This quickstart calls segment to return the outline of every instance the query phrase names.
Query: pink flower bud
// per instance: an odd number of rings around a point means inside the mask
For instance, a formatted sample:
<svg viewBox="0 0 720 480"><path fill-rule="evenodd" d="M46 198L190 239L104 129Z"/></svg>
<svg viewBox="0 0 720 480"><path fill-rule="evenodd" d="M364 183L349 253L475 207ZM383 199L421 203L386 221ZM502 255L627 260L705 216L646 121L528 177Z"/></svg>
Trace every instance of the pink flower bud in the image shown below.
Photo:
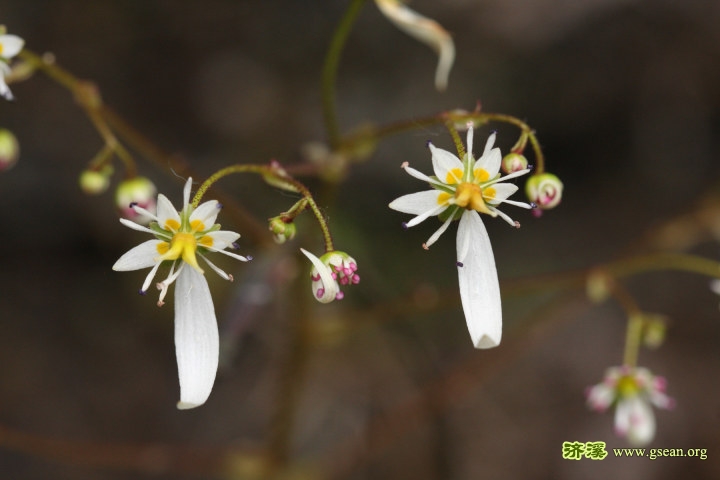
<svg viewBox="0 0 720 480"><path fill-rule="evenodd" d="M541 210L551 209L557 206L562 199L563 185L559 178L553 174L547 173L541 173L530 177L525 185L526 194L530 201L536 203Z"/></svg>
<svg viewBox="0 0 720 480"><path fill-rule="evenodd" d="M119 210L122 217L140 223L150 221L146 217L138 215L133 209L131 205L136 205L152 213L155 213L156 205L156 195L157 191L155 186L150 180L145 177L135 177L124 181L119 184L116 191L116 205Z"/></svg>

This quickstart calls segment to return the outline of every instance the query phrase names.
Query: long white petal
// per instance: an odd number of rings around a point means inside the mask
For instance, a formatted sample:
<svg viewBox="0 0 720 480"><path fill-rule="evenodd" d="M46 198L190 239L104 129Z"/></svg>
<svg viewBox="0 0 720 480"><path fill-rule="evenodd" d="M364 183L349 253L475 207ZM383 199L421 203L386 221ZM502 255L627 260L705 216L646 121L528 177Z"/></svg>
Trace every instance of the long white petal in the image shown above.
<svg viewBox="0 0 720 480"><path fill-rule="evenodd" d="M630 424L627 436L629 443L636 446L644 446L651 442L655 435L656 426L654 414L652 408L648 402L638 396L636 396L627 400L630 406Z"/></svg>
<svg viewBox="0 0 720 480"><path fill-rule="evenodd" d="M461 217L457 233L458 269L459 286L462 304L467 324L474 346L481 349L494 347L500 344L502 332L502 323L501 302L498 278L492 249L488 235L479 214L475 211L466 211Z"/></svg>
<svg viewBox="0 0 720 480"><path fill-rule="evenodd" d="M384 15L389 19L401 30L418 40L428 45L438 54L439 58L435 79L436 88L441 91L445 90L450 70L454 61L455 51L453 41L449 33L435 21L421 15L407 7L397 0L376 0L376 3Z"/></svg>
<svg viewBox="0 0 720 480"><path fill-rule="evenodd" d="M428 176L417 170L407 165L407 161L401 166L408 174L415 178L428 183L432 185L436 185L440 187L447 187L446 184Z"/></svg>
<svg viewBox="0 0 720 480"><path fill-rule="evenodd" d="M488 154L493 147L497 134L496 132L492 132L488 137L485 147L484 146L483 156Z"/></svg>
<svg viewBox="0 0 720 480"><path fill-rule="evenodd" d="M4 80L4 73L2 68L0 68L0 96L11 102L14 98L11 91L7 85ZM4 66L4 63L0 62L0 67Z"/></svg>
<svg viewBox="0 0 720 480"><path fill-rule="evenodd" d="M192 186L192 178L188 177L183 189L183 206L182 208L185 212L189 205L190 197Z"/></svg>
<svg viewBox="0 0 720 480"><path fill-rule="evenodd" d="M112 267L116 271L130 271L152 267L158 262L156 260L159 255L157 247L162 242L159 240L148 240L130 250L120 257Z"/></svg>
<svg viewBox="0 0 720 480"><path fill-rule="evenodd" d="M212 389L216 376L219 354L219 334L211 294L205 277L194 268L183 268L175 283L175 340L180 388L180 400L177 405L177 409L189 409L202 405L207 399Z"/></svg>
<svg viewBox="0 0 720 480"><path fill-rule="evenodd" d="M146 233L155 234L156 234L156 232L144 226L124 218L119 219L120 223L121 223L129 228Z"/></svg>
<svg viewBox="0 0 720 480"><path fill-rule="evenodd" d="M428 190L405 195L395 200L388 205L391 209L405 213L419 215L439 206L438 197L441 191L437 190Z"/></svg>
<svg viewBox="0 0 720 480"><path fill-rule="evenodd" d="M320 259L310 252L301 248L301 251L311 262L320 276L324 290L323 294L318 297L316 291L312 291L313 296L321 303L329 303L335 300L339 290L339 286L336 280L332 278L332 273L328 266L323 263Z"/></svg>
<svg viewBox="0 0 720 480"><path fill-rule="evenodd" d="M454 215L450 215L445 221L428 239L423 246L423 248L427 249L436 242L445 231L446 231L450 224L454 219Z"/></svg>

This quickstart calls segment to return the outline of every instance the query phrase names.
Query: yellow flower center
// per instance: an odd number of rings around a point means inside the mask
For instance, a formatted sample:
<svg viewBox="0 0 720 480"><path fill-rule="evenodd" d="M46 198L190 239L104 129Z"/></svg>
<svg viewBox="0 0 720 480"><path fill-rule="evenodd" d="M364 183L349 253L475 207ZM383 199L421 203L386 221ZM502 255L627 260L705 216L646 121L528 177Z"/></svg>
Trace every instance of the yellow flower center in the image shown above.
<svg viewBox="0 0 720 480"><path fill-rule="evenodd" d="M630 376L622 376L618 381L616 387L619 396L624 397L628 397L636 395L639 392L640 388L637 382L634 377Z"/></svg>
<svg viewBox="0 0 720 480"><path fill-rule="evenodd" d="M490 210L487 207L484 199L483 198L483 191L478 184L468 182L464 182L459 184L455 192L455 203L459 206L471 210L475 210L482 213L491 214ZM494 190L490 192L485 193L491 193L490 198L494 197ZM489 188L485 190L493 190Z"/></svg>
<svg viewBox="0 0 720 480"><path fill-rule="evenodd" d="M197 242L195 236L190 233L176 233L169 244L165 242L160 243L157 248L161 255L160 260L174 260L181 258L186 263L190 265L200 272L203 272L198 263L196 258Z"/></svg>

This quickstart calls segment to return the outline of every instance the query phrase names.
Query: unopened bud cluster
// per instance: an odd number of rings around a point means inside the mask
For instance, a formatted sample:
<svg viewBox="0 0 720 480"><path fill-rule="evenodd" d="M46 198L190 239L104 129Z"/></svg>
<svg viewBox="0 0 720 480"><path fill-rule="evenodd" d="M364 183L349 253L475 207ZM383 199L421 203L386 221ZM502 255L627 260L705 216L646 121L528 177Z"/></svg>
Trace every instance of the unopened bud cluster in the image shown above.
<svg viewBox="0 0 720 480"><path fill-rule="evenodd" d="M270 218L269 223L269 230L272 232L274 241L279 244L282 244L289 240L292 240L295 236L297 232L296 226L292 219L288 220L285 219L281 216Z"/></svg>

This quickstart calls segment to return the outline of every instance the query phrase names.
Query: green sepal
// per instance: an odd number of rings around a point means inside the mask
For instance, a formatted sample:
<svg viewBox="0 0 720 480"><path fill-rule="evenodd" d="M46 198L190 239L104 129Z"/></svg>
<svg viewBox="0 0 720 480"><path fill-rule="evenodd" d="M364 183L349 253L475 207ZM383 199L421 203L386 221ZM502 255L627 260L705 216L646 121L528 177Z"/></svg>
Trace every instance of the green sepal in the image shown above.
<svg viewBox="0 0 720 480"><path fill-rule="evenodd" d="M438 216L439 220L443 222L447 221L451 217L455 220L459 220L463 213L464 209L455 205L455 206L448 208L442 212Z"/></svg>

